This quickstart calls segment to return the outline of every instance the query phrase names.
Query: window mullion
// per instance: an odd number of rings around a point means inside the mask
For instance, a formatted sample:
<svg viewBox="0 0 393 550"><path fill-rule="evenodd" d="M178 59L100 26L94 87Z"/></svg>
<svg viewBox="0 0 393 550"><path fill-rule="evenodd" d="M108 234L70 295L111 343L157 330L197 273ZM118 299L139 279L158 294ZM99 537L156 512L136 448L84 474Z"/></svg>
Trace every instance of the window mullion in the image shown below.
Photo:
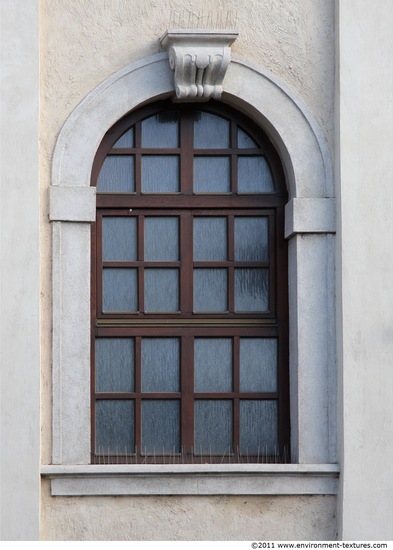
<svg viewBox="0 0 393 550"><path fill-rule="evenodd" d="M235 249L234 240L234 216L230 214L227 218L228 253L228 261L233 262L234 260L234 247ZM232 266L228 268L228 309L229 313L234 313L234 267Z"/></svg>
<svg viewBox="0 0 393 550"><path fill-rule="evenodd" d="M191 336L183 336L181 340L182 341L181 352L181 390L182 394L181 405L181 441L182 453L186 461L188 461L188 457L193 454L194 440L194 338Z"/></svg>
<svg viewBox="0 0 393 550"><path fill-rule="evenodd" d="M181 262L180 275L180 309L183 314L191 314L193 309L193 249L192 245L193 233L193 228L192 226L193 220L191 212L185 212L180 215L180 258Z"/></svg>
<svg viewBox="0 0 393 550"><path fill-rule="evenodd" d="M144 215L138 215L138 261L143 263L144 259ZM145 308L144 303L144 267L139 265L138 270L138 311L143 313Z"/></svg>
<svg viewBox="0 0 393 550"><path fill-rule="evenodd" d="M180 124L181 151L180 166L180 190L183 195L193 195L193 116L192 112L185 112L183 111L181 115Z"/></svg>
<svg viewBox="0 0 393 550"><path fill-rule="evenodd" d="M278 249L277 251L278 244L276 238L276 224L277 222L275 214L269 216L269 222L268 226L269 238L268 240L269 244L269 255L268 259L269 263L269 311L273 312L277 315L276 307L277 301L277 294L278 290L277 285L278 281L276 276L277 270L276 260Z"/></svg>
<svg viewBox="0 0 393 550"><path fill-rule="evenodd" d="M140 150L141 146L141 123L139 122L135 124L135 148L139 151L135 153L135 191L137 195L141 194L142 187L142 183L141 164L142 163L141 158Z"/></svg>
<svg viewBox="0 0 393 550"><path fill-rule="evenodd" d="M239 350L240 346L239 341L240 340L238 336L233 337L233 389L234 393L240 393L240 360L239 356L240 352ZM238 455L239 457L240 435L240 420L239 415L240 407L239 398L235 398L233 401L233 451L235 455L235 460Z"/></svg>
<svg viewBox="0 0 393 550"><path fill-rule="evenodd" d="M238 170L237 155L232 152L231 155L231 190L233 194L237 194L238 190ZM230 134L231 144L232 151L237 148L238 144L237 135L237 124L233 121L231 121Z"/></svg>
<svg viewBox="0 0 393 550"><path fill-rule="evenodd" d="M134 412L135 418L134 418L135 440L135 447L136 461L138 461L138 455L141 455L142 451L141 446L141 409L142 407L140 394L141 396L142 377L141 354L141 337L135 337L134 353L135 385L135 392L138 396L135 400Z"/></svg>

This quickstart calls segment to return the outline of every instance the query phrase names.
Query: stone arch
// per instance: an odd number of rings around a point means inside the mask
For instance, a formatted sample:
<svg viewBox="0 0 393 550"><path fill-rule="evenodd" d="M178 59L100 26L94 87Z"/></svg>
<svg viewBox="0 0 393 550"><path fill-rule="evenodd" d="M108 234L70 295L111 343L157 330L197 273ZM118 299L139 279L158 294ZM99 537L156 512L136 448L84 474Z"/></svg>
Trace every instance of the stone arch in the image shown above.
<svg viewBox="0 0 393 550"><path fill-rule="evenodd" d="M328 150L320 127L311 112L289 88L266 70L235 56L232 61L227 72L222 100L244 111L267 131L281 156L286 173L290 198L324 198L333 196L332 171ZM116 121L130 111L147 102L171 95L174 91L173 74L169 67L167 54L158 54L130 65L111 76L89 94L79 105L68 119L60 132L53 157L52 186L85 187L90 186L90 172L95 153L104 134Z"/></svg>

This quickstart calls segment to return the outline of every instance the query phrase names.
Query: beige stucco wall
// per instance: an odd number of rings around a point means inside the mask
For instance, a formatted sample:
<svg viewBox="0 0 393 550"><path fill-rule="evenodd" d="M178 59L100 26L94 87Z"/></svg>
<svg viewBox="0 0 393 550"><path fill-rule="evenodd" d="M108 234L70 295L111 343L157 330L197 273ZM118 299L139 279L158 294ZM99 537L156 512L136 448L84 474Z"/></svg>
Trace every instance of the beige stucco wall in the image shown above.
<svg viewBox="0 0 393 550"><path fill-rule="evenodd" d="M211 1L159 0L41 0L41 278L42 344L42 462L48 465L51 461L51 231L48 221L48 194L51 160L57 136L66 119L85 96L111 74L130 63L160 51L159 38L176 18L187 20L189 12L217 17L221 10L237 22L236 27L240 34L232 48L233 52L265 67L278 76L298 94L317 118L332 151L334 87L334 0L247 0L223 0L216 2L212 12ZM335 498L319 496L299 497L112 497L51 498L46 481L42 493L42 513L41 536L45 539L71 540L106 539L222 539L330 539L336 537Z"/></svg>
<svg viewBox="0 0 393 550"><path fill-rule="evenodd" d="M42 533L42 540L222 540L334 540L336 536L336 505L334 496L294 496L280 497L263 496L171 497L108 497L104 498L84 497L49 497L49 481L43 484Z"/></svg>
<svg viewBox="0 0 393 550"><path fill-rule="evenodd" d="M188 13L210 15L214 18L228 14L235 19L239 37L232 47L232 51L269 69L297 91L319 121L329 140L332 133L334 70L334 0L241 0L219 0L213 4L208 0L41 0L41 14L42 100L45 106L43 112L42 141L46 155L50 156L57 135L66 118L80 101L96 86L112 73L132 62L160 51L159 39L178 16L188 21Z"/></svg>

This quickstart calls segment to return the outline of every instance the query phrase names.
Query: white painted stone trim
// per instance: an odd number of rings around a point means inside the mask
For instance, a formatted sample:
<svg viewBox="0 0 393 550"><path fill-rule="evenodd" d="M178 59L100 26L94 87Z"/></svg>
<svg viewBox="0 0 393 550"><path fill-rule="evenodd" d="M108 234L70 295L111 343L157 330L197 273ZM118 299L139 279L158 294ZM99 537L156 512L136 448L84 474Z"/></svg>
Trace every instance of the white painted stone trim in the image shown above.
<svg viewBox="0 0 393 550"><path fill-rule="evenodd" d="M133 495L286 495L337 494L337 489L339 470L336 464L312 465L247 465L142 465L79 466L42 466L41 475L51 478L51 492L52 496Z"/></svg>
<svg viewBox="0 0 393 550"><path fill-rule="evenodd" d="M291 432L292 460L303 464L336 462L336 432L334 288L334 245L333 198L333 184L330 158L322 132L312 114L292 90L264 69L235 56L227 72L222 100L245 112L265 129L281 156L292 202L287 211L291 216L288 234L292 236L289 247L290 313ZM52 216L71 219L54 222L53 274L53 463L88 464L90 451L89 378L90 374L90 231L86 222L90 215L86 191L90 189L91 169L97 149L107 130L126 113L146 102L172 96L174 91L173 76L169 66L167 54L158 54L131 65L111 76L88 95L74 111L61 130L53 156L52 185L63 190L54 195ZM320 224L312 208L324 215ZM82 199L76 199L80 191Z"/></svg>
<svg viewBox="0 0 393 550"><path fill-rule="evenodd" d="M52 380L53 396L52 419L52 464L88 464L90 460L90 280L90 223L53 222L52 228L53 294L53 359Z"/></svg>
<svg viewBox="0 0 393 550"><path fill-rule="evenodd" d="M289 268L290 375L291 440L293 461L301 463L313 463L336 462L336 431L335 427L336 409L336 389L334 334L334 239L332 235L321 233L295 234L290 240L288 252Z"/></svg>
<svg viewBox="0 0 393 550"><path fill-rule="evenodd" d="M305 233L335 233L335 201L331 198L293 198L287 204L285 210L285 237L290 239L294 234Z"/></svg>
<svg viewBox="0 0 393 550"><path fill-rule="evenodd" d="M50 221L92 222L95 220L96 212L96 187L85 188L65 187L66 186L58 187L51 186L50 191Z"/></svg>

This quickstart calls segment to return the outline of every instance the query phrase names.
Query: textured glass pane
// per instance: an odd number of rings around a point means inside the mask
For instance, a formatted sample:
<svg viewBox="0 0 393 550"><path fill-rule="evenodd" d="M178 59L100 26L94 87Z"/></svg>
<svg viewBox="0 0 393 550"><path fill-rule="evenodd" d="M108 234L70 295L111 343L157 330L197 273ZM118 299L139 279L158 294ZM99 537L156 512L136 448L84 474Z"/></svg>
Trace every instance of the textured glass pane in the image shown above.
<svg viewBox="0 0 393 550"><path fill-rule="evenodd" d="M239 128L238 129L238 147L241 148L259 148L255 141L245 132Z"/></svg>
<svg viewBox="0 0 393 550"><path fill-rule="evenodd" d="M155 454L157 455L179 453L180 449L180 408L178 400L142 400L142 454Z"/></svg>
<svg viewBox="0 0 393 550"><path fill-rule="evenodd" d="M268 311L268 269L250 268L252 269L235 269L235 311L240 312Z"/></svg>
<svg viewBox="0 0 393 550"><path fill-rule="evenodd" d="M170 312L179 311L179 292L178 269L164 269L159 268L155 269L145 269L145 312Z"/></svg>
<svg viewBox="0 0 393 550"><path fill-rule="evenodd" d="M144 256L145 261L177 261L179 258L179 224L178 217L145 217L144 234L145 243Z"/></svg>
<svg viewBox="0 0 393 550"><path fill-rule="evenodd" d="M179 191L179 158L176 156L142 156L142 192L147 193L175 193Z"/></svg>
<svg viewBox="0 0 393 550"><path fill-rule="evenodd" d="M134 340L131 338L97 338L95 345L95 380L97 392L130 392L134 391Z"/></svg>
<svg viewBox="0 0 393 550"><path fill-rule="evenodd" d="M194 341L194 356L195 392L227 392L232 391L232 338L196 338Z"/></svg>
<svg viewBox="0 0 393 550"><path fill-rule="evenodd" d="M137 269L120 268L118 269L110 268L103 269L103 312L124 312L137 311Z"/></svg>
<svg viewBox="0 0 393 550"><path fill-rule="evenodd" d="M240 403L240 452L245 455L258 455L275 454L277 450L277 403L274 401L250 400L242 400Z"/></svg>
<svg viewBox="0 0 393 550"><path fill-rule="evenodd" d="M180 353L180 343L178 338L142 338L142 392L174 392L179 391L179 375Z"/></svg>
<svg viewBox="0 0 393 550"><path fill-rule="evenodd" d="M134 180L134 156L107 156L102 166L97 183L97 192L125 192L129 193L135 191Z"/></svg>
<svg viewBox="0 0 393 550"><path fill-rule="evenodd" d="M235 260L242 261L268 261L268 218L264 217L235 217Z"/></svg>
<svg viewBox="0 0 393 550"><path fill-rule="evenodd" d="M262 157L238 157L238 189L239 193L260 193L273 192L274 188L271 173L265 158L261 156Z"/></svg>
<svg viewBox="0 0 393 550"><path fill-rule="evenodd" d="M194 232L193 236L194 244L194 261L204 261L208 260L213 261L227 260L227 219L224 217L194 217Z"/></svg>
<svg viewBox="0 0 393 550"><path fill-rule="evenodd" d="M135 217L104 217L102 229L103 241L103 261L133 261L137 259L137 221Z"/></svg>
<svg viewBox="0 0 393 550"><path fill-rule="evenodd" d="M194 148L198 149L217 148L229 148L229 122L225 119L208 113L200 112L197 119L194 124Z"/></svg>
<svg viewBox="0 0 393 550"><path fill-rule="evenodd" d="M195 403L195 454L218 454L224 456L232 452L233 442L232 438L233 428L232 401L228 400L197 400Z"/></svg>
<svg viewBox="0 0 393 550"><path fill-rule="evenodd" d="M199 312L220 312L227 311L227 269L213 269L194 269L194 311Z"/></svg>
<svg viewBox="0 0 393 550"><path fill-rule="evenodd" d="M194 193L223 193L230 192L230 162L229 157L194 157Z"/></svg>
<svg viewBox="0 0 393 550"><path fill-rule="evenodd" d="M96 434L95 449L97 454L104 454L123 455L134 452L134 402L129 400L98 400L96 403Z"/></svg>
<svg viewBox="0 0 393 550"><path fill-rule="evenodd" d="M160 114L154 115L146 119L142 122L142 147L153 148L167 148L178 147L179 143L179 134L178 113L174 111Z"/></svg>
<svg viewBox="0 0 393 550"><path fill-rule="evenodd" d="M277 343L276 339L260 338L240 338L240 391L245 392L275 392L277 389Z"/></svg>
<svg viewBox="0 0 393 550"><path fill-rule="evenodd" d="M133 128L131 128L120 137L113 146L113 148L133 148L134 146L134 132Z"/></svg>

